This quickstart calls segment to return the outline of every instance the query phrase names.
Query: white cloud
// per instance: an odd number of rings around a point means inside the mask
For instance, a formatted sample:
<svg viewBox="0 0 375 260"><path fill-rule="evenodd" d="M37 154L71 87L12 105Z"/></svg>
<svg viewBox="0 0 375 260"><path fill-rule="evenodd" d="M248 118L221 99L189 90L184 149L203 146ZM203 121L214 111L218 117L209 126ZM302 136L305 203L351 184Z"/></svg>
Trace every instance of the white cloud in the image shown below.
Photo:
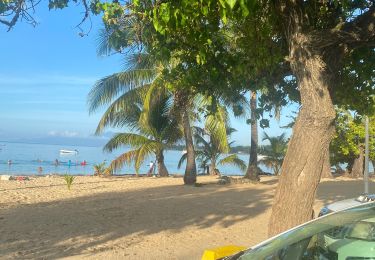
<svg viewBox="0 0 375 260"><path fill-rule="evenodd" d="M64 130L66 131L49 131L48 134L49 136L66 137L75 137L79 136L79 133L77 132L70 131Z"/></svg>

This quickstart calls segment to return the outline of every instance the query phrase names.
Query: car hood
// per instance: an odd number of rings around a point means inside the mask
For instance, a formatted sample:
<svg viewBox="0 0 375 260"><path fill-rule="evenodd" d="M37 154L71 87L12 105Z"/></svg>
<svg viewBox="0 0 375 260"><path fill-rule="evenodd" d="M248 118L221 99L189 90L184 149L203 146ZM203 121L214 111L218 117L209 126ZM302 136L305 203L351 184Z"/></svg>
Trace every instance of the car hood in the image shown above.
<svg viewBox="0 0 375 260"><path fill-rule="evenodd" d="M331 211L335 212L348 208L356 206L362 204L362 203L358 201L354 198L350 199L348 199L340 201L327 205L326 208L327 208Z"/></svg>

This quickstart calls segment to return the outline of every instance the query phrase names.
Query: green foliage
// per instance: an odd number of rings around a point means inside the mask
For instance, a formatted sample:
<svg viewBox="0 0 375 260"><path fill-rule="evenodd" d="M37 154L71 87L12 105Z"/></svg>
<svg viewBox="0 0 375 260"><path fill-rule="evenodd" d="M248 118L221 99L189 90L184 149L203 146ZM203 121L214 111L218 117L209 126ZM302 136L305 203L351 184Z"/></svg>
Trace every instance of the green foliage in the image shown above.
<svg viewBox="0 0 375 260"><path fill-rule="evenodd" d="M211 128L205 129L198 127L194 127L194 135L196 150L196 156L199 163L199 167L205 170L209 165L214 167L216 171L216 164L221 165L232 165L239 168L242 172L246 171L246 163L242 160L235 154L228 155L223 157L223 153L224 154L228 152L227 147L224 147L224 143L228 144L228 148L230 149L230 144L227 139L230 134L235 130L226 126L226 134L225 138L226 140L222 140L220 133ZM186 152L180 159L178 164L178 168L180 168L182 164L186 159Z"/></svg>
<svg viewBox="0 0 375 260"><path fill-rule="evenodd" d="M73 185L73 183L75 178L76 177L71 175L65 174L64 177L64 179L66 183L68 190L70 190L72 185Z"/></svg>
<svg viewBox="0 0 375 260"><path fill-rule="evenodd" d="M112 171L119 169L125 164L129 164L133 161L137 174L141 165L147 156L153 154L157 155L170 146L178 141L182 136L182 130L179 122L175 119L171 113L172 101L172 97L168 91L161 89L156 89L150 88L148 93L152 92L152 99L146 101L147 92L145 93L143 107L138 107L138 113L130 115L126 114L133 111L120 110L119 113L114 115L116 122L126 118L124 125L131 125L138 133L122 133L116 134L105 146L103 149L110 152L122 146L131 146L133 149L121 155L112 162L109 167ZM132 106L137 108L137 104L133 103ZM142 91L141 88L136 90Z"/></svg>
<svg viewBox="0 0 375 260"><path fill-rule="evenodd" d="M93 167L94 172L94 176L103 176L110 173L106 168L106 164L107 163L103 162L99 164L95 164Z"/></svg>
<svg viewBox="0 0 375 260"><path fill-rule="evenodd" d="M259 153L264 156L259 162L269 168L273 169L273 171L275 175L279 175L282 164L286 153L288 141L285 136L285 134L279 135L281 136L271 137L264 133L263 140L263 141L267 140L270 144L259 147Z"/></svg>
<svg viewBox="0 0 375 260"><path fill-rule="evenodd" d="M331 157L331 162L335 165L341 163L348 163L352 161L359 155L360 151L360 147L364 148L365 138L365 126L363 117L347 110L339 109L337 110L336 125L336 131L335 136L331 143L330 147ZM370 160L375 160L375 116L371 116L369 119L370 150L369 148L370 154L369 153Z"/></svg>

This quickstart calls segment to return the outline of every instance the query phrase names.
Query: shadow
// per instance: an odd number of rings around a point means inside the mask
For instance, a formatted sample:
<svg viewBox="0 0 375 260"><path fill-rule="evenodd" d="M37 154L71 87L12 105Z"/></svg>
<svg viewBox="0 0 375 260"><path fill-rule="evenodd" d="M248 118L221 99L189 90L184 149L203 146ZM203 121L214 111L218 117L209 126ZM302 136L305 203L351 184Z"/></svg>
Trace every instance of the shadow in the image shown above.
<svg viewBox="0 0 375 260"><path fill-rule="evenodd" d="M117 192L96 193L92 195L40 203L24 204L13 207L1 209L0 218L0 251L1 258L32 258L53 259L81 254L94 254L99 251L114 250L109 246L105 246L111 241L125 237L130 237L117 245L126 248L143 240L145 235L168 231L172 233L177 233L188 227L195 227L195 229L202 229L218 225L227 228L238 222L254 217L263 213L269 208L272 201L272 194L266 189L254 189L215 185L210 184L202 187L195 187L179 185L147 188L140 190Z"/></svg>
<svg viewBox="0 0 375 260"><path fill-rule="evenodd" d="M332 181L325 181L320 183L318 189L316 199L321 200L324 204L328 204L334 202L346 199L355 198L364 193L364 184L362 179L346 179L344 180L340 179L336 179ZM369 180L369 187L370 193L375 193L375 182ZM332 184L334 184L335 188L332 188Z"/></svg>

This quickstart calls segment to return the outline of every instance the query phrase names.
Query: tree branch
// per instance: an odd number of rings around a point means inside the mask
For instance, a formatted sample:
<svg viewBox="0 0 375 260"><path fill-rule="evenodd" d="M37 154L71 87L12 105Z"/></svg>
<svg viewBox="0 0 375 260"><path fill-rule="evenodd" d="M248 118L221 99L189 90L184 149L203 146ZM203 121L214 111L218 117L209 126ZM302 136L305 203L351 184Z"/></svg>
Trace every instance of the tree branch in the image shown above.
<svg viewBox="0 0 375 260"><path fill-rule="evenodd" d="M363 46L375 46L375 5L372 5L366 12L358 16L353 21L339 24L334 28L329 30L323 30L315 31L309 34L311 44L314 49L322 49L339 47L343 47L347 50L344 52Z"/></svg>

